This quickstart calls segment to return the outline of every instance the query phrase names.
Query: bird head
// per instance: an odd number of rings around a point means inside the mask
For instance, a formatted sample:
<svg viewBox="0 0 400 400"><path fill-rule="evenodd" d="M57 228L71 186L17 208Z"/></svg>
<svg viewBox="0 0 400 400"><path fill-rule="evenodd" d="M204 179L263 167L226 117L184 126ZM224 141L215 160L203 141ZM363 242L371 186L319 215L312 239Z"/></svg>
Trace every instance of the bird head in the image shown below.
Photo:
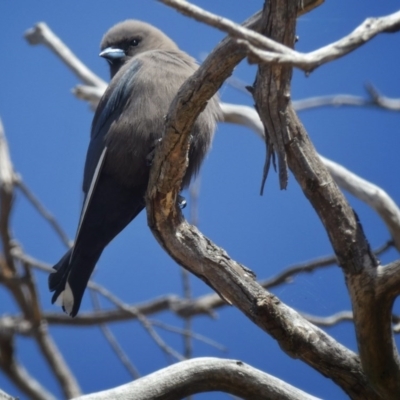
<svg viewBox="0 0 400 400"><path fill-rule="evenodd" d="M162 31L147 23L136 20L127 20L113 26L104 36L101 42L101 51L99 55L109 61L111 78L115 75L122 66L138 54L150 50L178 50L177 45L167 36Z"/></svg>

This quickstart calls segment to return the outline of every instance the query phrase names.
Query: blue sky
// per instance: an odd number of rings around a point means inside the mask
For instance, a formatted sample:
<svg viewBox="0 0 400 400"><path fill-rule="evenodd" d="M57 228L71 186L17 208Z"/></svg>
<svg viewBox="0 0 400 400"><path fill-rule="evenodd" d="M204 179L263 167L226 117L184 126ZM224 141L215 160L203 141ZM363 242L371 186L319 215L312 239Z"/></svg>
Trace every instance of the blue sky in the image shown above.
<svg viewBox="0 0 400 400"><path fill-rule="evenodd" d="M200 60L224 37L223 33L187 18L156 1L94 1L75 2L43 0L39 2L1 1L0 13L2 61L0 79L0 113L8 140L14 167L29 187L58 220L70 238L74 237L82 200L81 187L83 167L93 115L87 104L74 98L70 90L80 82L47 48L28 46L22 34L37 22L44 21L88 67L108 81L108 65L98 56L100 40L105 31L114 24L128 18L140 19L155 25L167 33L184 50ZM276 173L270 173L263 198L259 192L266 147L253 133L242 127L220 124L210 153L202 170L199 206L199 228L237 260L253 270L260 279L268 278L290 265L333 252L320 222L291 175L287 191L279 191ZM385 189L398 203L400 196L397 174L399 166L398 114L370 108L327 108L300 112L300 117L318 151ZM194 322L194 330L228 347L226 354L197 341L194 347L194 356L213 356L239 359L324 399L346 399L344 393L328 380L302 363L283 354L276 343L231 306L218 311L218 320L200 316ZM168 293L182 294L179 268L158 245L147 227L143 212L104 252L95 274L95 281L105 286L125 302L135 304ZM399 97L398 75L400 35L380 36L345 58L321 67L308 77L298 71L294 72L292 97L296 100L319 95L346 94L366 96L364 85L369 82L387 96ZM51 332L85 392L99 391L131 380L120 364L97 328L77 328L54 326ZM310 51L340 38L351 31L367 17L386 15L399 9L396 0L352 2L339 0L327 3L298 20L299 50ZM327 315L351 307L340 268L333 267L325 271L297 277L289 284L272 290L278 297L295 309L317 315ZM18 193L11 222L14 236L28 254L51 264L55 263L65 251L64 246L26 200ZM171 361L154 344L137 322L116 324L110 326L126 352L143 375L165 366ZM17 341L18 356L29 371L58 397L62 395L32 340L19 337ZM263 1L220 0L216 1L198 0L193 3L240 23L262 7ZM372 246L377 247L390 238L387 230L375 213L358 200L348 196L359 216ZM356 350L354 330L348 322L327 330L329 334L351 349ZM225 84L220 92L223 101L252 106L252 98ZM36 276L42 306L46 310L57 310L50 302L46 274L38 272ZM248 84L253 83L256 69L245 61L235 69L234 76ZM0 286L0 315L14 313L17 309L8 294ZM182 350L182 339L176 335L159 331L164 339L178 350ZM0 387L11 394L25 398L0 372ZM211 289L192 276L194 296L209 293ZM165 314L154 317L179 327L183 324L177 317ZM224 394L202 394L198 399L228 399ZM384 263L396 259L399 255L393 250L380 259ZM81 310L90 310L90 297L86 293Z"/></svg>

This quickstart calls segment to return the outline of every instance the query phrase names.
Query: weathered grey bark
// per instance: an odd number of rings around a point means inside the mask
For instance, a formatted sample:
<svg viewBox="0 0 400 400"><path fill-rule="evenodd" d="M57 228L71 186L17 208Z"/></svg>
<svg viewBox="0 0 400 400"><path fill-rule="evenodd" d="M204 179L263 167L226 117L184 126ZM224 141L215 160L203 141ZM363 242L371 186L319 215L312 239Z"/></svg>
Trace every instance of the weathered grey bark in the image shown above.
<svg viewBox="0 0 400 400"><path fill-rule="evenodd" d="M145 400L178 400L197 393L215 391L226 392L246 400L318 400L317 398L295 388L283 381L239 361L233 360L223 360L215 358L198 358L178 363L153 373L130 383L108 390L79 397L77 400L107 400L111 399L120 400L124 399Z"/></svg>
<svg viewBox="0 0 400 400"><path fill-rule="evenodd" d="M161 147L154 160L148 194L148 223L158 241L175 260L210 285L225 299L239 308L256 324L274 337L285 351L293 357L299 358L333 380L354 399L376 399L380 398L371 388L362 370L357 356L339 344L322 331L311 325L293 310L286 306L256 283L248 269L237 263L195 228L187 223L176 206L176 196L179 192L180 180L183 176L190 129L197 115L222 83L231 73L234 67L244 56L243 49L237 47L235 40L228 38L221 43L210 55L196 74L191 77L181 89L171 107L167 119L166 130ZM269 13L267 19L274 29L278 20L281 25L288 16L278 15L284 7L277 7L274 1L269 3L274 4L273 12ZM285 39L292 47L294 40L294 25L296 12L293 12L293 4L288 5L283 1L290 13L291 35L286 34ZM276 85L266 94L287 108L290 98L278 99L282 88ZM335 221L335 216L322 214L330 222ZM291 72L285 70L285 83L290 78ZM282 118L277 110L276 117L286 124L286 117ZM346 238L334 239L343 245L347 243ZM281 151L287 151L285 138ZM304 179L307 183L309 178L306 169ZM354 219L351 208L350 215ZM368 253L369 247L364 249Z"/></svg>
<svg viewBox="0 0 400 400"><path fill-rule="evenodd" d="M266 137L277 152L280 161L286 156L287 163L306 196L313 206L324 225L340 265L343 269L351 297L361 362L369 383L383 399L400 399L400 364L391 329L391 314L394 297L379 289L379 277L383 272L371 250L359 220L321 161L308 137L291 104L290 91L291 67L280 65L260 64L255 85L254 96L261 119L266 129ZM292 1L268 1L263 14L263 33L272 39L292 47L294 42L296 10ZM338 377L332 377L338 384Z"/></svg>
<svg viewBox="0 0 400 400"><path fill-rule="evenodd" d="M0 238L5 259L0 258L0 281L12 294L22 312L23 316L30 324L30 331L37 342L46 360L54 371L55 376L58 380L66 397L76 396L81 393L77 382L47 330L47 325L42 319L35 283L30 270L24 262L21 268L12 254L16 247L10 228L10 218L14 195L15 175L9 155L8 148L2 124L0 120ZM0 331L0 367L9 378L25 393L34 399L53 399L52 395L34 379L16 359L15 343L10 331Z"/></svg>
<svg viewBox="0 0 400 400"><path fill-rule="evenodd" d="M0 400L16 400L16 398L9 395L0 389Z"/></svg>
<svg viewBox="0 0 400 400"><path fill-rule="evenodd" d="M384 399L399 398L399 362L391 331L391 310L394 299L399 293L399 263L394 263L386 267L378 266L355 215L321 163L291 105L290 94L291 65L302 66L289 58L294 41L295 17L298 13L296 1L270 1L265 9L261 25L257 16L248 26L267 34L276 49L284 49L286 58L275 53L269 61L282 62L281 66L261 63L254 93L257 105L271 144L278 153L282 186L287 186L286 163L290 168L324 224L340 263L344 270L352 300L361 358L367 377L363 373L357 356L343 347L264 290L252 279L251 272L231 259L225 252L184 221L179 211L175 209L175 199L184 170L190 128L201 109L238 62L252 51L249 46L238 46L238 40L227 39L211 56L199 72L182 89L170 113L163 149L154 165L152 186L150 184L148 213L150 225L159 241L175 259L213 287L225 299L239 308L255 323L274 337L288 354L301 359L340 385L353 398ZM398 29L400 14L396 13L383 20L367 21L346 39L358 46L379 32ZM90 86L84 97L95 104L105 85L103 81L97 81L73 63L71 67L80 78ZM335 58L355 48L344 46L345 41L331 45ZM325 50L318 53L325 60L333 59ZM61 58L74 59L70 54L60 54ZM42 36L38 42L48 45ZM176 3L180 1L163 1L167 3ZM184 8L188 3L180 2ZM371 383L379 395L372 390Z"/></svg>

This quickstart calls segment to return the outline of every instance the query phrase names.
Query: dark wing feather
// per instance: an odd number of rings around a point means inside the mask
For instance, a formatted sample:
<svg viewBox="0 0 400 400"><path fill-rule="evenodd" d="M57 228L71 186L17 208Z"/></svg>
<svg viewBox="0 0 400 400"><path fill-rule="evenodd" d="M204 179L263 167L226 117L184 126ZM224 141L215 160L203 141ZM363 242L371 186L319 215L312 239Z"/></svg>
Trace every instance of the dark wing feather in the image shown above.
<svg viewBox="0 0 400 400"><path fill-rule="evenodd" d="M126 105L127 100L132 90L134 77L140 67L140 63L133 59L126 67L121 69L117 75L113 79L102 98L98 106L92 123L91 134L91 140L88 148L84 170L83 191L87 194L97 165L104 148L106 136L109 131L112 124L121 114L121 105Z"/></svg>

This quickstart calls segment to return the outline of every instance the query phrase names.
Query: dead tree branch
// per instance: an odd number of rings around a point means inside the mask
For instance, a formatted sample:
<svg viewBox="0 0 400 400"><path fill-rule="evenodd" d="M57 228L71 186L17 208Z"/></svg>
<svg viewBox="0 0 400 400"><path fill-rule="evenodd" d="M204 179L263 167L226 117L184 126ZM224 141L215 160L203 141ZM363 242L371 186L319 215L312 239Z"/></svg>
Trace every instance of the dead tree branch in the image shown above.
<svg viewBox="0 0 400 400"><path fill-rule="evenodd" d="M268 293L254 280L250 271L230 258L227 253L201 234L197 229L186 222L176 205L176 200L184 170L188 137L195 119L207 100L215 93L244 55L242 49L237 47L235 39L227 38L212 52L199 69L182 87L171 105L166 121L166 127L163 141L155 157L151 172L147 203L148 223L158 241L175 260L211 286L227 301L235 305L251 320L275 338L286 352L292 356L301 359L332 379L354 398L361 398L367 396L372 399L378 398L367 385L367 381L360 367L358 357L336 342L326 334L310 324L291 309L283 304L274 296ZM285 5L289 10L293 10L289 5Z"/></svg>
<svg viewBox="0 0 400 400"><path fill-rule="evenodd" d="M318 399L272 376L262 372L240 361L211 358L198 358L178 363L150 374L133 382L112 389L83 396L75 400L106 400L118 398L131 398L137 400L165 400L182 399L193 394L212 391L226 392L247 400L260 400L264 399L285 400L318 400Z"/></svg>
<svg viewBox="0 0 400 400"><path fill-rule="evenodd" d="M19 248L15 243L12 237L9 226L9 219L12 208L15 181L17 176L13 169L7 146L6 139L2 126L0 126L0 194L1 198L0 223L0 232L5 258L4 262L0 262L0 280L11 293L19 306L26 320L30 321L32 329L32 335L41 349L46 360L52 368L54 374L66 396L70 397L75 396L80 394L80 389L73 375L49 334L46 327L41 318L41 311L37 296L35 282L29 268L22 262L22 268L14 260L14 252ZM28 374L15 362L15 369L9 369L6 364L2 364L2 368L16 381L20 382L19 379L20 373ZM32 391L26 386L22 385L21 388L26 391Z"/></svg>
<svg viewBox="0 0 400 400"><path fill-rule="evenodd" d="M89 86L106 88L107 84L83 64L61 40L48 28L47 24L42 22L37 24L32 28L26 31L24 35L29 44L34 45L42 44L46 46L60 58L82 82Z"/></svg>
<svg viewBox="0 0 400 400"><path fill-rule="evenodd" d="M72 246L72 242L54 217L42 204L36 197L34 194L24 182L20 175L16 175L14 181L15 185L19 188L24 195L33 206L43 218L47 221L57 234L61 240L68 248Z"/></svg>
<svg viewBox="0 0 400 400"><path fill-rule="evenodd" d="M295 19L299 13L296 2L270 1L266 4L262 18L258 15L244 27L215 16L220 29L227 31L235 37L225 39L212 53L193 77L182 87L169 112L166 124L166 134L153 164L147 207L149 225L159 242L178 263L183 265L215 289L226 301L235 305L255 323L274 337L289 355L301 359L332 379L354 399L400 398L400 365L393 339L391 324L391 310L394 299L398 294L399 264L393 263L386 267L379 266L366 240L360 223L315 151L292 106L290 95L291 66L295 66L309 72L326 62L342 57L382 32L394 32L400 30L400 12L385 17L367 20L349 35L336 42L308 54L293 51ZM231 259L225 251L219 248L194 227L189 225L175 205L184 171L190 130L197 115L238 63L250 52L253 59L261 60L254 92L257 108L261 113L261 132L266 127L271 139L268 144L273 145L281 161L281 183L284 188L287 181L284 172L287 163L324 224L338 260L345 273L352 302L363 371L357 356L346 349L263 289L252 277L251 271ZM85 82L95 89L82 95L93 102L104 83L90 80ZM399 220L396 215L389 228L394 238L398 236ZM165 3L173 3L190 8L190 3L176 0L160 0ZM247 117L247 123L260 131L260 121ZM204 15L204 20L210 16L197 8L196 12ZM353 184L347 182L351 190L356 191ZM256 33L261 30L267 37Z"/></svg>
<svg viewBox="0 0 400 400"><path fill-rule="evenodd" d="M159 0L159 1L172 7L184 14L221 30L238 39L238 43L244 46L247 50L250 61L259 63L264 62L271 64L286 64L303 70L309 72L326 63L342 57L355 50L366 43L380 33L392 33L397 32L400 28L400 11L384 17L376 18L369 18L365 21L351 33L338 41L311 52L307 53L301 53L293 50L292 44L284 45L267 37L261 35L222 17L211 13L182 0ZM301 2L297 15L301 14L304 8L301 5L311 3L307 11L316 7L323 2L312 2Z"/></svg>
<svg viewBox="0 0 400 400"><path fill-rule="evenodd" d="M377 212L387 227L395 243L397 249L400 251L400 210L394 201L383 189L372 183L362 178L340 165L320 155L320 159L325 165L334 179L337 185L346 190L354 196L364 202ZM233 123L243 125L253 130L260 138L264 139L264 128L257 112L252 108L247 106L222 103L221 105L223 109L224 117L224 122Z"/></svg>
<svg viewBox="0 0 400 400"><path fill-rule="evenodd" d="M291 68L284 64L267 65L263 63L259 67L255 85L254 98L264 126L275 144L279 139L283 143L288 164L305 195L313 206L325 228L340 265L343 270L352 302L358 346L362 365L371 385L379 396L386 399L395 399L400 397L400 363L391 328L391 320L393 300L387 295L381 293L378 278L384 271L373 254L357 216L342 194L316 152L294 110L290 101L290 92ZM290 46L294 44L295 18L295 5L284 2L271 1L266 4L263 16L264 35ZM364 40L372 37L365 32L366 27L371 27L371 32L375 32L376 25L371 22L360 30L364 33ZM380 27L387 25L381 20L377 20ZM353 39L356 44L358 39L353 35ZM394 17L388 17L393 22ZM400 11L396 16L400 18Z"/></svg>

